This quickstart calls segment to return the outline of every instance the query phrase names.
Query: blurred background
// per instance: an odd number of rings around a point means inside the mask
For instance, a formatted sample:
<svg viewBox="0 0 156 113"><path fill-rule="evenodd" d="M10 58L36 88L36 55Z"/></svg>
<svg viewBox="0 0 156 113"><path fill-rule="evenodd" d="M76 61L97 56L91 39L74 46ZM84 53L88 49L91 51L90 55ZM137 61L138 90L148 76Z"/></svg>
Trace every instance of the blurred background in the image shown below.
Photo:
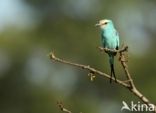
<svg viewBox="0 0 156 113"><path fill-rule="evenodd" d="M109 84L109 80L98 77L97 76L94 82L91 82L86 71L77 69L70 66L64 65L57 63L51 62L47 54L52 50L54 51L56 56L79 63L89 65L109 74L108 56L105 54L101 54L96 47L101 45L99 29L93 26L101 19L112 19L120 35L121 43L129 46L128 63L130 72L138 89L153 102L156 103L156 92L155 88L156 84L156 64L155 60L156 56L156 21L156 0L74 0L0 0L0 113L61 113L61 112L56 103L59 100L63 101L66 107L73 111L73 113L79 113L80 111L84 113L121 113L122 100L128 103L132 101L136 102L140 101L126 89L114 83ZM125 76L121 66L116 57L115 68L117 77L124 80Z"/></svg>

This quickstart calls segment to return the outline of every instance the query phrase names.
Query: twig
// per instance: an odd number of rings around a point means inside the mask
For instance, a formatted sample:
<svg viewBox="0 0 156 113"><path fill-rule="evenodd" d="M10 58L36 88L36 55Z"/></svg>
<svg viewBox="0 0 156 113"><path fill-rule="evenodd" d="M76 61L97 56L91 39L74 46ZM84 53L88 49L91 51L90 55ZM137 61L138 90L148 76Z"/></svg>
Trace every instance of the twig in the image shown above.
<svg viewBox="0 0 156 113"><path fill-rule="evenodd" d="M110 52L119 53L120 54L120 58L119 59L123 68L125 72L125 74L127 78L126 82L127 81L129 83L130 87L131 88L135 87L132 79L130 74L128 70L128 66L127 66L125 57L124 52L128 51L128 46L124 46L119 50L114 50L106 48L100 47L99 46L100 51Z"/></svg>
<svg viewBox="0 0 156 113"><path fill-rule="evenodd" d="M72 113L72 112L65 108L62 102L58 101L57 104L61 111L65 112L66 113Z"/></svg>
<svg viewBox="0 0 156 113"><path fill-rule="evenodd" d="M128 67L125 61L125 59L124 52L128 50L128 46L124 46L119 50L113 50L106 48L99 47L100 51L104 51L106 52L111 51L109 52L119 53L120 55L120 61L123 68L126 76L128 80L126 80L127 82L122 81L118 79L117 79L116 83L124 87L134 94L137 97L144 103L148 105L148 106L153 105L154 105L155 110L154 112L156 113L156 106L153 104L138 90L137 89L129 72ZM97 75L101 76L108 79L111 79L110 75L109 75L98 70L89 66L90 65L84 65L71 62L61 59L55 56L53 52L52 51L49 55L50 59L54 61L69 65L73 66L89 71L89 73L93 73ZM113 81L116 81L114 80L116 79L112 78ZM72 113L70 112L65 112L68 113Z"/></svg>
<svg viewBox="0 0 156 113"><path fill-rule="evenodd" d="M145 96L141 93L140 92L136 87L130 74L128 68L128 64L127 66L125 57L124 52L128 51L128 46L124 46L119 50L112 50L107 48L99 47L100 51L105 51L106 52L111 51L109 52L119 53L120 54L120 58L119 59L122 66L124 70L125 74L127 78L126 82L129 83L130 87L128 89L136 96L140 99L141 99L141 101L149 106L152 104ZM154 112L156 113L156 106L153 104L155 108L155 111Z"/></svg>
<svg viewBox="0 0 156 113"><path fill-rule="evenodd" d="M119 59L124 70L126 76L129 84L130 84L131 87L129 88L134 88L135 86L132 78L129 72L128 67L126 63L126 61L125 56L123 52L119 52L120 54L120 58Z"/></svg>
<svg viewBox="0 0 156 113"><path fill-rule="evenodd" d="M121 49L117 50L107 49L109 48L98 47L100 51L110 52L119 53L123 52L128 51L128 46L123 46Z"/></svg>
<svg viewBox="0 0 156 113"><path fill-rule="evenodd" d="M109 75L98 70L93 68L88 65L84 65L80 64L67 61L56 57L52 51L49 55L51 60L52 59L54 61L69 65L77 67L82 69L87 70L90 72L88 73L93 73L97 75L101 76L108 79L111 79L110 75ZM117 79L117 81L116 82L121 85L125 87L130 87L130 86L122 81ZM116 81L114 80L116 79L112 78L113 81Z"/></svg>
<svg viewBox="0 0 156 113"><path fill-rule="evenodd" d="M65 112L66 113L74 113L64 107L63 103L61 101L57 101L57 104L61 111ZM82 113L81 111L80 113Z"/></svg>

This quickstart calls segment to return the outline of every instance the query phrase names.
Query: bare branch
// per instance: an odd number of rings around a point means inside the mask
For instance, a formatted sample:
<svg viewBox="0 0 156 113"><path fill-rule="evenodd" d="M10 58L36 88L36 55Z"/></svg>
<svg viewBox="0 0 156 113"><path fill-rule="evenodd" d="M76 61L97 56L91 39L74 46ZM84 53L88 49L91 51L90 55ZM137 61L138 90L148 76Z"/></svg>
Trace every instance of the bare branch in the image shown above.
<svg viewBox="0 0 156 113"><path fill-rule="evenodd" d="M61 111L65 112L66 113L72 113L72 112L65 108L62 102L58 101L57 104Z"/></svg>
<svg viewBox="0 0 156 113"><path fill-rule="evenodd" d="M121 49L117 50L108 49L108 48L99 47L100 51L102 51L103 53L103 51L107 52L111 52L118 53L120 54L120 58L119 59L123 68L125 72L125 74L127 78L126 82L127 81L130 85L130 89L131 88L135 87L132 79L130 74L128 70L128 66L127 66L125 57L124 52L127 52L128 50L128 46L123 46Z"/></svg>
<svg viewBox="0 0 156 113"><path fill-rule="evenodd" d="M101 52L103 51L108 52L120 53L123 52L128 51L128 46L123 46L121 49L117 50L107 49L109 48L98 47Z"/></svg>
<svg viewBox="0 0 156 113"><path fill-rule="evenodd" d="M82 69L87 70L90 72L88 73L93 73L99 76L101 76L108 79L111 79L110 75L109 75L98 70L93 68L88 65L84 65L80 64L67 61L59 58L55 56L53 52L52 51L49 55L51 60L52 59L54 61L59 62L65 64L66 64L77 67ZM129 85L122 81L118 79L117 80L116 82L121 85L125 87L131 87ZM112 78L113 81L116 81L114 80L116 79Z"/></svg>
<svg viewBox="0 0 156 113"><path fill-rule="evenodd" d="M128 67L126 63L126 61L125 56L123 52L119 52L120 54L120 58L119 59L123 68L128 81L131 87L129 88L135 88L135 86L132 78L129 72Z"/></svg>
<svg viewBox="0 0 156 113"><path fill-rule="evenodd" d="M60 101L58 101L57 104L61 111L65 112L66 113L74 113L64 107L63 103ZM81 111L80 113L82 113Z"/></svg>
<svg viewBox="0 0 156 113"><path fill-rule="evenodd" d="M124 52L128 51L128 46L124 46L119 50L112 50L107 48L97 47L101 50L100 51L110 52L119 53L120 57L120 62L122 66L125 73L127 79L126 81L122 81L118 79L117 79L116 83L124 87L129 90L133 94L141 100L141 101L149 106L152 104L153 105L154 105L155 109L154 113L155 112L156 113L156 106L149 101L142 93L141 94L139 90L137 90L137 89L130 74L128 68L128 64L127 66L125 57ZM78 68L80 68L88 71L90 75L95 74L93 75L100 76L101 76L108 79L111 79L110 75L107 74L96 69L91 67L88 65L84 65L76 63L75 63L61 59L55 56L53 52L52 51L49 55L50 59L54 61L69 65L74 66ZM73 113L71 112L67 110L66 113ZM60 105L61 107L59 108L64 108L66 110L63 106L62 107L60 103ZM90 79L93 80L94 77L95 76L90 76L93 77L93 78ZM113 81L116 81L114 80L116 79L112 78Z"/></svg>
<svg viewBox="0 0 156 113"><path fill-rule="evenodd" d="M141 94L139 90L137 90L137 89L130 74L128 69L128 65L126 63L127 61L125 57L125 53L123 53L128 51L128 46L124 46L119 50L113 50L101 47L99 47L100 51L102 51L109 52L107 51L112 52L119 53L120 54L120 58L119 59L124 71L127 78L127 80L125 82L129 83L130 87L128 88L134 95L138 97L141 101L149 106L152 104L142 93ZM155 107L155 111L154 112L156 113L156 106L153 104Z"/></svg>

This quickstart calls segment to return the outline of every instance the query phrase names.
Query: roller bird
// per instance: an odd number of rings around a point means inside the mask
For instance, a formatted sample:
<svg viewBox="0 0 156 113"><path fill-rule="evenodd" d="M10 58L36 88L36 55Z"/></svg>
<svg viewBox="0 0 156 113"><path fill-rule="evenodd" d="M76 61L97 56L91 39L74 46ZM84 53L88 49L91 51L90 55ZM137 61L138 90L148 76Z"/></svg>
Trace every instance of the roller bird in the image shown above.
<svg viewBox="0 0 156 113"><path fill-rule="evenodd" d="M113 23L112 20L104 19L102 20L101 20L94 26L99 26L101 31L101 37L102 45L105 49L106 48L114 50L118 50L119 46L119 35L115 28ZM116 53L108 51L109 52L105 52L108 54L109 58L109 62L111 70L110 76L111 74L110 83L112 82L113 75L116 83L116 77L114 69L114 57L116 54Z"/></svg>

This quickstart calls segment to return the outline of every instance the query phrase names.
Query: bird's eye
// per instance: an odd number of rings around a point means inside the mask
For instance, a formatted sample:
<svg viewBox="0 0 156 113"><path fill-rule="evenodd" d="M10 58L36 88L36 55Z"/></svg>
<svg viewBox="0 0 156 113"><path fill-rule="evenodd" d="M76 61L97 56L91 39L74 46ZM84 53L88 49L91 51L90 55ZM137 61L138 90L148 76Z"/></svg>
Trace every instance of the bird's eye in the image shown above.
<svg viewBox="0 0 156 113"><path fill-rule="evenodd" d="M107 22L103 23L105 24L109 23Z"/></svg>

